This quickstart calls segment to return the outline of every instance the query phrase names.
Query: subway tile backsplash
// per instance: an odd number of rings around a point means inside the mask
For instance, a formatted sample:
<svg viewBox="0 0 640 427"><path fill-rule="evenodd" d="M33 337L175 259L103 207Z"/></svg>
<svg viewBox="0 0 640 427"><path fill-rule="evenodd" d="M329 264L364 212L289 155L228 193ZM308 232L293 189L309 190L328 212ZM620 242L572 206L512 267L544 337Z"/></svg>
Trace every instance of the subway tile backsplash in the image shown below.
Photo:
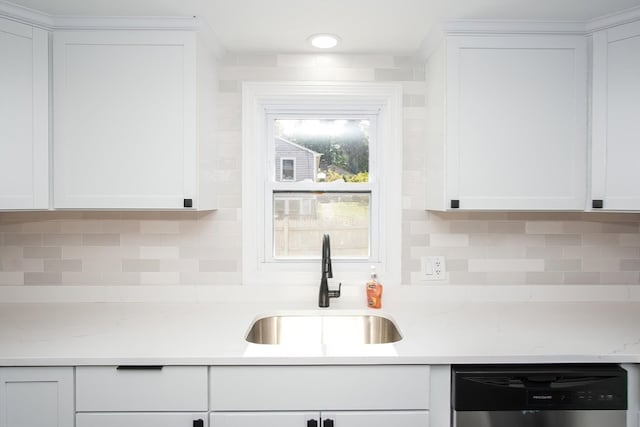
<svg viewBox="0 0 640 427"><path fill-rule="evenodd" d="M450 285L513 285L640 284L640 215L595 213L458 212L446 213L424 211L425 186L424 177L425 104L424 63L409 56L374 55L306 54L229 54L219 60L219 91L217 103L217 151L219 210L212 212L0 212L0 285L224 285L241 283L242 228L241 223L241 87L243 81L341 80L346 81L394 81L402 84L404 112L403 129L402 283L429 286L447 286L438 283L421 281L420 258L427 255L442 255L446 257Z"/></svg>

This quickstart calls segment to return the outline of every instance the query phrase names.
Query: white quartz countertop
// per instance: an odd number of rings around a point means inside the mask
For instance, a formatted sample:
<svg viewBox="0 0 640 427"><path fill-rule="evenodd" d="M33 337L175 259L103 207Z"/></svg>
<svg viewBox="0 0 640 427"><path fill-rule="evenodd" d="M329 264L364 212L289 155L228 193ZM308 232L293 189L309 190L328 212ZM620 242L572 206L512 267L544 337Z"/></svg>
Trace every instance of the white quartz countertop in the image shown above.
<svg viewBox="0 0 640 427"><path fill-rule="evenodd" d="M436 302L396 301L377 311L352 304L332 303L332 308L320 310L311 302L303 304L292 302L231 302L142 302L6 303L0 304L0 366L153 364L160 365L399 364L508 363L554 363L605 362L640 363L640 302ZM302 310L346 313L365 312L393 317L403 336L402 341L392 344L349 346L335 345L270 346L247 343L244 338L251 323L257 316L268 314L298 313Z"/></svg>

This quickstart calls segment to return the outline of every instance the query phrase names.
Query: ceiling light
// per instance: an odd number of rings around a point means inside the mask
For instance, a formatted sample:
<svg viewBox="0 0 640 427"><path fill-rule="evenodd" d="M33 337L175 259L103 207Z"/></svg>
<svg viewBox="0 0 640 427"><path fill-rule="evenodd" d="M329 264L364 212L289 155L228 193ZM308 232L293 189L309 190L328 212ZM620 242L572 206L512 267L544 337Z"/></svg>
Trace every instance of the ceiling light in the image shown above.
<svg viewBox="0 0 640 427"><path fill-rule="evenodd" d="M311 45L317 48L323 49L327 49L332 48L336 46L340 43L340 38L337 36L332 34L328 34L315 34L309 37L308 40Z"/></svg>

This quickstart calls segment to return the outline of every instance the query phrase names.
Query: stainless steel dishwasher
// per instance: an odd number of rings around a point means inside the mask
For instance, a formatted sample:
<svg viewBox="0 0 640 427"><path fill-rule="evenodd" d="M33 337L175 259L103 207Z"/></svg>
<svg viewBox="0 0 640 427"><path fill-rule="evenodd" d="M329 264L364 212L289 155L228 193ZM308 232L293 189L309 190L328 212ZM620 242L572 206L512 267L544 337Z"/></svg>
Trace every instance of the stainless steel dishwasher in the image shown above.
<svg viewBox="0 0 640 427"><path fill-rule="evenodd" d="M547 365L457 365L452 367L452 419L454 427L625 427L627 403L627 372L618 365L602 364Z"/></svg>

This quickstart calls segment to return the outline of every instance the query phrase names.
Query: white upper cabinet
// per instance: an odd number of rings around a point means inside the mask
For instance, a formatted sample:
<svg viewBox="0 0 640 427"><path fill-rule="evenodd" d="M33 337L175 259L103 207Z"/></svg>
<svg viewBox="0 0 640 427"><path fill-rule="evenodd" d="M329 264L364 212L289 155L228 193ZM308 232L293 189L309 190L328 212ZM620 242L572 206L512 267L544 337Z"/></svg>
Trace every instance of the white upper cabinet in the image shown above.
<svg viewBox="0 0 640 427"><path fill-rule="evenodd" d="M49 112L48 31L0 18L0 191L0 210L20 210L47 209L49 205Z"/></svg>
<svg viewBox="0 0 640 427"><path fill-rule="evenodd" d="M594 65L593 78L592 171L591 206L595 209L640 211L640 169L638 165L640 158L640 22L635 22L595 33L593 37L593 59Z"/></svg>
<svg viewBox="0 0 640 427"><path fill-rule="evenodd" d="M54 207L65 209L215 209L215 196L213 188L212 130L215 80L213 56L198 51L196 33L191 31L62 31L54 33L53 54L54 132Z"/></svg>
<svg viewBox="0 0 640 427"><path fill-rule="evenodd" d="M585 205L587 174L587 44L584 36L558 35L449 35L427 61L427 210L583 210Z"/></svg>

